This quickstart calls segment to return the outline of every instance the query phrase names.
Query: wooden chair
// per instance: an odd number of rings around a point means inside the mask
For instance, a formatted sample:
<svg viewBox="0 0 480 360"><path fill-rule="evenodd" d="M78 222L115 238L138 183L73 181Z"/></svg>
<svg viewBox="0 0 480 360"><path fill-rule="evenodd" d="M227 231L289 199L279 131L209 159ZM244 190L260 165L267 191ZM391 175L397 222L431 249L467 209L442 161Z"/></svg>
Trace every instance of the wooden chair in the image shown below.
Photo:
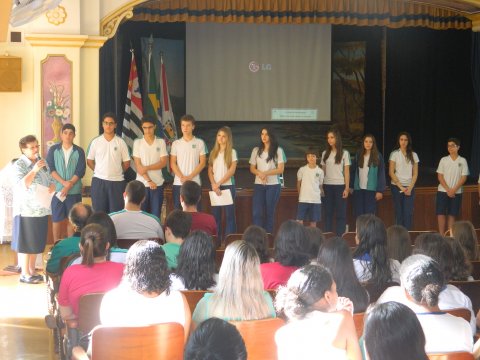
<svg viewBox="0 0 480 360"><path fill-rule="evenodd" d="M378 299L387 288L393 286L398 286L399 284L395 282L390 282L383 284L380 285L373 283L366 282L361 284L366 289L369 294L370 298L370 303L375 303Z"/></svg>
<svg viewBox="0 0 480 360"><path fill-rule="evenodd" d="M246 321L231 321L232 324L236 326L245 342L246 347L249 359L276 360L277 358L277 347L274 338L276 331L285 324L284 320L277 318Z"/></svg>
<svg viewBox="0 0 480 360"><path fill-rule="evenodd" d="M460 289L463 293L469 297L472 303L472 307L475 315L480 309L480 280L476 280L474 281L450 281L450 283Z"/></svg>
<svg viewBox="0 0 480 360"><path fill-rule="evenodd" d="M360 338L363 334L364 325L364 321L365 313L363 312L361 313L354 313L353 315L353 319L354 323L358 338L360 339Z"/></svg>
<svg viewBox="0 0 480 360"><path fill-rule="evenodd" d="M324 232L323 235L325 239L328 239L336 236L336 234L332 232Z"/></svg>
<svg viewBox="0 0 480 360"><path fill-rule="evenodd" d="M432 233L436 232L436 230L432 230L418 231L413 231L411 230L407 232L409 233L412 244L414 244L415 240L417 236L426 233Z"/></svg>
<svg viewBox="0 0 480 360"><path fill-rule="evenodd" d="M355 238L356 236L356 232L347 232L343 234L342 233L342 238L346 241L349 247L356 247L357 245Z"/></svg>
<svg viewBox="0 0 480 360"><path fill-rule="evenodd" d="M225 252L225 249L216 249L215 259L217 271L219 270L222 263Z"/></svg>
<svg viewBox="0 0 480 360"><path fill-rule="evenodd" d="M273 234L269 233L267 233L267 247L270 248L274 248L275 239L274 238Z"/></svg>
<svg viewBox="0 0 480 360"><path fill-rule="evenodd" d="M243 234L241 233L231 233L226 236L224 242L224 247L226 248L229 244L233 242L233 241L242 240Z"/></svg>
<svg viewBox="0 0 480 360"><path fill-rule="evenodd" d="M210 292L212 291L200 290L182 290L182 292L185 296L191 312L193 314L194 311L196 306L200 300L205 294L206 293Z"/></svg>
<svg viewBox="0 0 480 360"><path fill-rule="evenodd" d="M476 280L480 280L480 261L476 260L477 261L471 261L472 267L472 277Z"/></svg>
<svg viewBox="0 0 480 360"><path fill-rule="evenodd" d="M148 360L152 359L167 360L183 360L184 336L184 331L183 326L177 323L165 323L141 327L115 327L99 326L95 327L92 333L91 342L92 353L91 360L104 360L108 359L123 360ZM73 359L85 359L85 351L80 347L75 347L73 353Z"/></svg>
<svg viewBox="0 0 480 360"><path fill-rule="evenodd" d="M453 352L451 353L430 354L428 354L428 358L431 360L474 360L474 355L468 352Z"/></svg>
<svg viewBox="0 0 480 360"><path fill-rule="evenodd" d="M452 315L463 318L465 320L469 323L470 323L471 315L471 313L469 309L463 308L454 308L456 309L441 310Z"/></svg>
<svg viewBox="0 0 480 360"><path fill-rule="evenodd" d="M477 236L477 240L479 243L480 245L480 228L475 228L475 232Z"/></svg>

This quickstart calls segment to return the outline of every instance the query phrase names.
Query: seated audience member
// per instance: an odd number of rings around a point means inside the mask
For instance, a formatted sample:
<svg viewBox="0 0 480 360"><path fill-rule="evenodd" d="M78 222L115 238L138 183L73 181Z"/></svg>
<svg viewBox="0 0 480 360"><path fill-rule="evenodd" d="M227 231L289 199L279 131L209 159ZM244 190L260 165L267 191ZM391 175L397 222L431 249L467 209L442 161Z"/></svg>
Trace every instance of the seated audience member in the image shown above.
<svg viewBox="0 0 480 360"><path fill-rule="evenodd" d="M172 290L213 290L219 277L216 273L215 252L215 247L211 236L200 230L196 230L186 237L180 248L180 252L178 256L178 266L170 276Z"/></svg>
<svg viewBox="0 0 480 360"><path fill-rule="evenodd" d="M316 261L318 255L319 249L325 240L322 230L317 227L312 227L310 226L305 228L306 234L309 240L311 245L310 250L310 260L312 261Z"/></svg>
<svg viewBox="0 0 480 360"><path fill-rule="evenodd" d="M361 359L361 355L356 332L352 316L353 306L349 299L338 297L335 283L330 272L321 265L308 265L293 272L285 287L280 287L275 302L277 311L284 314L288 320L287 324L278 330L275 336L279 360L326 359Z"/></svg>
<svg viewBox="0 0 480 360"><path fill-rule="evenodd" d="M429 360L425 350L425 336L421 325L417 317L413 311L405 305L395 302L388 302L386 303L377 305L369 311L366 316L364 330L364 336L365 350L370 360L404 360L408 359L423 360Z"/></svg>
<svg viewBox="0 0 480 360"><path fill-rule="evenodd" d="M401 279L401 290L396 293L391 291L394 287L387 289L376 303L382 303L390 301L395 301L406 305L416 313L426 336L426 353L436 353L460 351L472 352L472 330L468 322L461 318L441 311L449 308L442 307L441 300L441 294L445 292L445 279L440 266L435 260L427 256L418 254L405 259L400 269Z"/></svg>
<svg viewBox="0 0 480 360"><path fill-rule="evenodd" d="M243 240L233 242L227 246L222 264L220 269L218 282L214 292L205 294L196 307L192 317L195 324L199 324L203 321L212 317L217 317L229 321L234 321L255 320L276 317L275 311L271 297L268 292L264 291L260 271L260 265L258 256L254 248Z"/></svg>
<svg viewBox="0 0 480 360"><path fill-rule="evenodd" d="M164 234L159 219L155 216L141 210L141 205L145 198L145 187L143 183L137 180L133 180L128 183L125 189L124 195L125 207L123 210L109 214L110 215L115 225L116 232L119 239L144 239L159 238L164 239Z"/></svg>
<svg viewBox="0 0 480 360"><path fill-rule="evenodd" d="M242 239L253 246L257 252L260 259L260 264L270 262L270 256L268 248L268 236L266 232L262 227L255 225L249 225L245 230L243 234Z"/></svg>
<svg viewBox="0 0 480 360"><path fill-rule="evenodd" d="M387 236L385 227L381 219L374 215L370 214L365 214L358 217L356 223L356 240L358 245L353 254L353 261L356 274L360 282L368 282L381 286L393 281L399 283L399 278L398 271L400 264L397 260L389 259L387 251Z"/></svg>
<svg viewBox="0 0 480 360"><path fill-rule="evenodd" d="M452 263L451 275L450 279L456 281L471 281L475 279L471 276L472 270L472 263L468 260L465 249L461 245L457 239L450 237L445 237L445 238L451 247L453 252Z"/></svg>
<svg viewBox="0 0 480 360"><path fill-rule="evenodd" d="M354 312L359 313L364 312L367 308L369 304L369 295L366 290L357 279L353 265L353 261L350 248L344 239L340 237L334 237L324 241L318 253L317 263L329 269L335 281L338 295L350 299L354 306Z"/></svg>
<svg viewBox="0 0 480 360"><path fill-rule="evenodd" d="M454 238L458 240L467 253L468 258L470 261L474 261L478 260L478 247L477 236L473 224L469 221L458 221L453 224L451 231Z"/></svg>
<svg viewBox="0 0 480 360"><path fill-rule="evenodd" d="M59 270L61 258L74 254L79 252L80 232L86 224L87 220L92 215L92 210L91 206L83 204L81 202L73 205L69 212L68 218L74 232L74 234L70 237L63 239L55 244L51 251L51 255L47 262L46 270L51 273L57 273Z"/></svg>
<svg viewBox="0 0 480 360"><path fill-rule="evenodd" d="M260 267L265 289L276 289L278 286L286 284L291 274L300 267L306 265L310 260L310 256L311 244L306 234L305 227L294 220L286 220L280 227L277 233L275 241L275 262L269 263L263 263Z"/></svg>
<svg viewBox="0 0 480 360"><path fill-rule="evenodd" d="M247 353L245 344L241 335L235 326L223 320L216 318L211 318L201 323L191 335L185 347L184 360L247 360Z"/></svg>
<svg viewBox="0 0 480 360"><path fill-rule="evenodd" d="M217 236L217 226L214 217L210 214L198 211L197 208L198 204L201 199L201 189L200 185L193 181L185 181L180 188L180 201L184 212L189 212L192 216L192 223L190 231L199 230L205 231L208 235Z"/></svg>
<svg viewBox="0 0 480 360"><path fill-rule="evenodd" d="M128 252L121 285L105 294L100 307L100 317L102 325L115 326L143 326L160 323L175 322L184 326L185 338L187 340L190 327L191 315L186 299L181 292L170 289L170 283L165 255L160 245L153 241L141 240L132 245Z"/></svg>
<svg viewBox="0 0 480 360"><path fill-rule="evenodd" d="M109 244L106 237L105 232L101 226L96 224L91 224L85 226L81 232L80 249L82 256L82 263L78 265L72 265L67 268L62 276L58 297L58 301L61 315L64 320L77 318L78 310L79 300L82 295L99 292L105 292L110 290L118 285L121 279L123 270L123 264L112 262L106 260Z"/></svg>
<svg viewBox="0 0 480 360"><path fill-rule="evenodd" d="M396 260L400 263L406 258L411 255L412 251L412 244L410 236L407 229L400 225L391 225L387 230L387 252L388 258Z"/></svg>
<svg viewBox="0 0 480 360"><path fill-rule="evenodd" d="M166 243L162 246L166 256L168 266L169 270L177 268L177 258L182 244L187 235L189 234L192 220L191 215L175 208L167 217L165 221L165 237Z"/></svg>

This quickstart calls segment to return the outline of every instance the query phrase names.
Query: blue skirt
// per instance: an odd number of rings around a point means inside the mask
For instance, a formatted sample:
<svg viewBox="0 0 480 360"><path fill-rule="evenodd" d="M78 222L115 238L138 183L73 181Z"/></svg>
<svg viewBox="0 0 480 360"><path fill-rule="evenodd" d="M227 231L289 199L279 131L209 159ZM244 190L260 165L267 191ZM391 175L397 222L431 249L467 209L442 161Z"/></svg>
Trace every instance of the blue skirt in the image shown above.
<svg viewBox="0 0 480 360"><path fill-rule="evenodd" d="M46 245L48 229L48 216L36 217L25 217L20 215L16 215L13 220L12 238L11 249L19 253L26 254L38 254L43 253Z"/></svg>

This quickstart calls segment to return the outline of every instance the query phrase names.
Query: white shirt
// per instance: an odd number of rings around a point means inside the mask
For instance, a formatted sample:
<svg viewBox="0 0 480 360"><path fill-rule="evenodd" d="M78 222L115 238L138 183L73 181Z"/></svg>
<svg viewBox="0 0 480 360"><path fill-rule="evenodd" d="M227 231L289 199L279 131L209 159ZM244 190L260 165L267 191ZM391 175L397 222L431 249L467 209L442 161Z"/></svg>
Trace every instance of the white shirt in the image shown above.
<svg viewBox="0 0 480 360"><path fill-rule="evenodd" d="M115 226L118 239L142 239L159 238L164 239L164 233L158 218L151 214L141 211L130 211L124 209L118 212L109 214Z"/></svg>
<svg viewBox="0 0 480 360"><path fill-rule="evenodd" d="M344 170L344 166L350 166L351 164L350 154L345 150L343 150L343 155L341 160L339 164L335 164L335 158L336 152L332 151L326 161L326 163L323 159L326 151L322 151L321 162L321 166L325 168L324 184L329 185L345 185Z"/></svg>
<svg viewBox="0 0 480 360"><path fill-rule="evenodd" d="M353 259L353 263L355 272L357 277L360 282L366 282L371 279L371 274L367 267L368 261L364 260L357 259ZM398 260L394 259L389 259L390 265L390 269L392 273L392 281L395 282L400 283L400 279L399 270L401 265Z"/></svg>
<svg viewBox="0 0 480 360"><path fill-rule="evenodd" d="M159 138L155 138L151 145L144 138L134 139L133 148L133 157L139 158L142 164L142 165L146 166L154 164L159 162L162 157L167 157L168 153L166 148L166 144L164 140ZM164 180L161 169L157 170L149 170L148 175L153 182L158 186L163 186ZM143 176L138 173L137 174L136 180L143 182L146 187L150 186Z"/></svg>
<svg viewBox="0 0 480 360"><path fill-rule="evenodd" d="M398 149L391 152L389 160L395 162L395 174L399 181L402 186L409 186L411 182L413 175L413 165L411 162L407 161L407 157L403 155L400 149ZM413 155L414 163L419 163L419 159L417 154L414 152L411 154Z"/></svg>
<svg viewBox="0 0 480 360"><path fill-rule="evenodd" d="M68 162L73 150L73 145L68 149L67 149L62 146L62 150L64 155L65 164L65 168L69 167L68 166Z"/></svg>
<svg viewBox="0 0 480 360"><path fill-rule="evenodd" d="M200 156L207 154L208 150L203 140L198 138L194 137L189 141L187 141L183 138L174 141L171 148L171 155L176 156L176 162L178 167L184 176L189 176L200 162ZM176 174L175 176L173 185L182 185L180 178ZM200 175L198 173L192 180L201 185Z"/></svg>
<svg viewBox="0 0 480 360"><path fill-rule="evenodd" d="M460 156L458 156L456 160L453 160L450 155L442 158L439 163L436 173L443 174L446 183L450 188L456 185L462 176L468 176L469 172L468 165L466 159ZM438 191L442 192L446 192L446 190L440 183L438 186ZM456 194L461 194L463 190L461 186L456 192Z"/></svg>
<svg viewBox="0 0 480 360"><path fill-rule="evenodd" d="M223 178L228 170L226 163L225 164L224 152L219 152L218 155L213 162L212 167L214 179L217 183ZM232 163L238 161L237 153L236 150L232 149ZM221 185L233 185L234 183L234 179L232 176L231 178Z"/></svg>
<svg viewBox="0 0 480 360"><path fill-rule="evenodd" d="M264 172L276 169L280 163L286 163L287 160L284 152L282 148L278 146L276 157L276 159L272 159L267 162L268 152L264 152L258 157L258 147L255 147L252 151L249 163L256 166L257 170ZM266 185L274 185L279 184L279 175L268 175L267 178ZM263 185L262 181L257 175L255 178L255 184Z"/></svg>
<svg viewBox="0 0 480 360"><path fill-rule="evenodd" d="M323 171L318 165L311 169L308 164L298 169L297 175L297 180L301 182L299 197L299 202L306 203L310 203L321 204L321 196L320 187L323 183L324 175Z"/></svg>
<svg viewBox="0 0 480 360"><path fill-rule="evenodd" d="M87 150L87 159L95 161L94 177L105 180L112 181L123 181L124 179L122 164L130 159L128 148L124 140L118 136L115 135L112 140L108 141L102 134L92 140Z"/></svg>
<svg viewBox="0 0 480 360"><path fill-rule="evenodd" d="M370 153L369 155L365 155L364 157L363 168L359 167L359 187L364 190L367 189L368 177L369 169L368 162L369 164Z"/></svg>

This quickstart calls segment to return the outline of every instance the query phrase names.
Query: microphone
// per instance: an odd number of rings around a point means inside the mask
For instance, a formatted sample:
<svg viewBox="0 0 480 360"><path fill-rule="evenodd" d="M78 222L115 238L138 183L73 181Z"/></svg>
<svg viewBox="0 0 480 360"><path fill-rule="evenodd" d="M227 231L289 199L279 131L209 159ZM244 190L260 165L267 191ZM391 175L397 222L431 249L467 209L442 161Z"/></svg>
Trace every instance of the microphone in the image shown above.
<svg viewBox="0 0 480 360"><path fill-rule="evenodd" d="M41 158L40 154L37 153L36 155L37 161L38 161L42 160L42 156ZM47 172L47 170L46 166L44 166L40 168L41 171L46 172Z"/></svg>

